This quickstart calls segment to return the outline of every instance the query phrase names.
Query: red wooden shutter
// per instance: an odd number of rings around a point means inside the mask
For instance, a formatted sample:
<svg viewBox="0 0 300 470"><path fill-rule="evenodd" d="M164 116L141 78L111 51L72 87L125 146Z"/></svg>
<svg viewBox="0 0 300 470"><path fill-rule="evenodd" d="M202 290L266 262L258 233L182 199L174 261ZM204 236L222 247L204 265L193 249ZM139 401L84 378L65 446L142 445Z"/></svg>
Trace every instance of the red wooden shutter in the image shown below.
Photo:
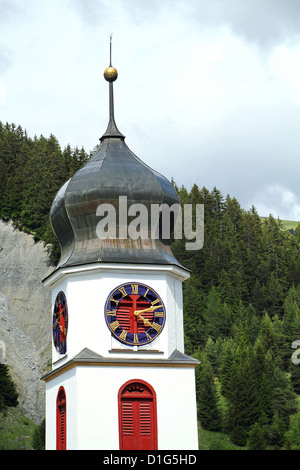
<svg viewBox="0 0 300 470"><path fill-rule="evenodd" d="M122 405L122 420L123 434L126 435L132 436L133 432L133 406L132 402L124 402L123 400Z"/></svg>
<svg viewBox="0 0 300 470"><path fill-rule="evenodd" d="M66 397L64 388L60 387L57 397L56 410L56 450L66 450Z"/></svg>
<svg viewBox="0 0 300 470"><path fill-rule="evenodd" d="M145 331L149 328L149 325L144 324L142 320L138 318L134 315L134 310L145 309L151 306L149 302L145 301L141 296L137 295L130 295L132 296L127 296L120 301L116 310L116 316L119 323L121 327L131 333L135 333L139 334ZM153 312L143 312L143 317L153 323Z"/></svg>
<svg viewBox="0 0 300 470"><path fill-rule="evenodd" d="M146 403L142 402L140 402L140 432L141 436L150 436L151 434L151 408L150 410L151 403L147 402Z"/></svg>
<svg viewBox="0 0 300 470"><path fill-rule="evenodd" d="M156 396L154 391L150 385L140 381L129 381L119 390L119 418L120 450L153 450L157 449L157 428L156 405Z"/></svg>

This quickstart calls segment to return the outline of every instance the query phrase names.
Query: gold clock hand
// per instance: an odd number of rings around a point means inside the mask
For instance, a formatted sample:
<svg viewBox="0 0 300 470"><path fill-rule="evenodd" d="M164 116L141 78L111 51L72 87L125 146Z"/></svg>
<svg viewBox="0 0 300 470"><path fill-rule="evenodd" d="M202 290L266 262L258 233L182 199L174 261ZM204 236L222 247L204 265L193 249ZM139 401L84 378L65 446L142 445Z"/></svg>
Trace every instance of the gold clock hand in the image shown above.
<svg viewBox="0 0 300 470"><path fill-rule="evenodd" d="M151 325L150 321L146 319L139 313L141 311L134 311L134 315L138 317L143 321L145 325L147 325L151 326ZM144 312L144 310L140 310L143 312Z"/></svg>
<svg viewBox="0 0 300 470"><path fill-rule="evenodd" d="M53 331L54 329L58 323L58 322L60 318L61 317L58 317L55 322L55 323L52 328L53 328Z"/></svg>
<svg viewBox="0 0 300 470"><path fill-rule="evenodd" d="M159 306L152 306L150 307L151 311L153 311L163 306L161 305L157 305Z"/></svg>
<svg viewBox="0 0 300 470"><path fill-rule="evenodd" d="M65 337L66 333L66 329L64 327L63 329L61 325L59 325L59 328L61 332Z"/></svg>
<svg viewBox="0 0 300 470"><path fill-rule="evenodd" d="M162 307L162 305L157 305L159 306L153 306L140 310L134 312L135 315L136 313L137 312L142 313L146 312L150 312L149 311L151 312L157 309L158 308Z"/></svg>
<svg viewBox="0 0 300 470"><path fill-rule="evenodd" d="M139 314L139 311L135 311L134 314L135 315L139 317L140 319L144 321L144 324L150 326L154 329L155 329L159 334L162 328L161 325L158 324L154 322L152 323L148 320L143 317Z"/></svg>

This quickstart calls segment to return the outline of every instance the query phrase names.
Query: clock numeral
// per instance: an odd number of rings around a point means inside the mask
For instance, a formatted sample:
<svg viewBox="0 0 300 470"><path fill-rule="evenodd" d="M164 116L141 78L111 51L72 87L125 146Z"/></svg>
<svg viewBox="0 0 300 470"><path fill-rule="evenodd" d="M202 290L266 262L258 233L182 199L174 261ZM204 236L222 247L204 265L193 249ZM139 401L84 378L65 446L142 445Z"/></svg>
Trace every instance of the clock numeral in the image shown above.
<svg viewBox="0 0 300 470"><path fill-rule="evenodd" d="M157 299L152 302L151 303L152 307L153 306L159 303L159 299Z"/></svg>
<svg viewBox="0 0 300 470"><path fill-rule="evenodd" d="M160 332L162 329L161 325L158 324L154 322L151 324L151 327L157 331L158 332Z"/></svg>
<svg viewBox="0 0 300 470"><path fill-rule="evenodd" d="M123 286L118 289L122 294L124 298L126 296L128 295L127 292L126 292L124 287Z"/></svg>
<svg viewBox="0 0 300 470"><path fill-rule="evenodd" d="M164 313L162 312L155 312L155 317L163 317L164 315Z"/></svg>
<svg viewBox="0 0 300 470"><path fill-rule="evenodd" d="M146 331L146 336L149 341L153 339L152 338Z"/></svg>
<svg viewBox="0 0 300 470"><path fill-rule="evenodd" d="M109 299L110 302L113 302L117 304L119 303L119 300L115 300L113 296L112 295Z"/></svg>
<svg viewBox="0 0 300 470"><path fill-rule="evenodd" d="M139 344L139 341L138 336L135 332L134 335L133 344Z"/></svg>
<svg viewBox="0 0 300 470"><path fill-rule="evenodd" d="M106 313L107 316L115 316L116 314L116 310L111 310L113 311L107 310Z"/></svg>
<svg viewBox="0 0 300 470"><path fill-rule="evenodd" d="M121 334L119 335L119 339L123 340L124 341L125 341L127 336L127 332L126 330L122 330Z"/></svg>
<svg viewBox="0 0 300 470"><path fill-rule="evenodd" d="M118 321L117 320L113 322L110 324L110 329L113 331L115 331L120 325Z"/></svg>
<svg viewBox="0 0 300 470"><path fill-rule="evenodd" d="M144 297L146 297L149 291L149 288L148 288L144 295Z"/></svg>
<svg viewBox="0 0 300 470"><path fill-rule="evenodd" d="M138 284L131 284L132 294L138 294Z"/></svg>

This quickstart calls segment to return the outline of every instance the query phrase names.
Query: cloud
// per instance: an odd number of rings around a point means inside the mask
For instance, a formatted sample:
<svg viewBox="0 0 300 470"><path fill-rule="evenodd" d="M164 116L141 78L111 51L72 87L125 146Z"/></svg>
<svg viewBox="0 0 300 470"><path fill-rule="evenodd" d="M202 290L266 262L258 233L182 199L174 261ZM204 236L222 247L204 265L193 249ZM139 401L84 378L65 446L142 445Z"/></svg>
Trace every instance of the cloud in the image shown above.
<svg viewBox="0 0 300 470"><path fill-rule="evenodd" d="M0 0L2 10L0 36L0 96L2 120L22 125L30 135L54 133L62 145L83 146L88 151L94 147L106 129L108 117L108 87L102 76L109 59L109 35L113 32L113 62L120 75L114 86L116 119L120 131L126 135L127 145L145 162L168 177L188 187L195 183L211 189L215 186L225 195L235 196L246 210L256 203L256 197L273 213L280 207L282 219L290 215L289 205L266 188L281 187L295 195L299 194L298 183L300 164L297 152L300 146L300 75L299 2L293 1L187 0L114 0L42 0Z"/></svg>
<svg viewBox="0 0 300 470"><path fill-rule="evenodd" d="M12 60L10 56L10 52L8 48L1 46L0 47L0 69L3 74L12 64Z"/></svg>
<svg viewBox="0 0 300 470"><path fill-rule="evenodd" d="M198 26L200 25L209 26L228 25L234 34L261 47L272 47L277 45L296 34L299 35L300 27L300 3L296 0L242 0L212 0L208 2L199 0L191 0L188 2L179 2L183 5L186 5L186 13L190 15Z"/></svg>
<svg viewBox="0 0 300 470"><path fill-rule="evenodd" d="M279 214L285 214L285 219L293 221L300 221L300 198L294 193L287 188L279 185L275 185L273 186L268 186L255 195L256 204L256 208L259 214L262 216L268 217L271 213L276 219L277 217L282 218Z"/></svg>
<svg viewBox="0 0 300 470"><path fill-rule="evenodd" d="M23 15L25 8L24 10L24 5L18 0L0 0L0 9L1 13L0 18L0 24L6 24L9 22L13 21L19 17Z"/></svg>
<svg viewBox="0 0 300 470"><path fill-rule="evenodd" d="M82 20L88 24L94 26L101 24L107 17L105 13L107 12L107 4L105 1L85 0L68 0L69 8L72 9L72 8L76 10Z"/></svg>

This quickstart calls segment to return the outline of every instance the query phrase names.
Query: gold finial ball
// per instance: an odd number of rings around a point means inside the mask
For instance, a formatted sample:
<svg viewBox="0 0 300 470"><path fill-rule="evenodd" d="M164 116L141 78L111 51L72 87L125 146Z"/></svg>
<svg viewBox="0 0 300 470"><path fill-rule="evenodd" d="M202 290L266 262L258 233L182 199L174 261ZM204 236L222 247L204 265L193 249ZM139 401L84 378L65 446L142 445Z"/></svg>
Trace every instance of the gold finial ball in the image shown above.
<svg viewBox="0 0 300 470"><path fill-rule="evenodd" d="M113 82L117 79L118 75L116 68L110 66L106 68L104 72L104 76L105 80L109 82Z"/></svg>

